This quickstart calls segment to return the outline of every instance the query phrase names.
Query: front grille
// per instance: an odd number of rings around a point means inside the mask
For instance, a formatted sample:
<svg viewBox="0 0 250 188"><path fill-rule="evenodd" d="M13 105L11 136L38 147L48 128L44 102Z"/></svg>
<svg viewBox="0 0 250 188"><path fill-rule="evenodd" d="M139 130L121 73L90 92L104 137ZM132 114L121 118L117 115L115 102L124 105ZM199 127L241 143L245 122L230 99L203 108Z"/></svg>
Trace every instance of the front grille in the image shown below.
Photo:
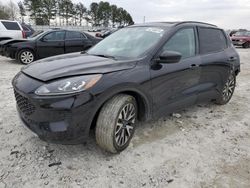
<svg viewBox="0 0 250 188"><path fill-rule="evenodd" d="M28 116L34 113L36 108L35 107L27 98L19 94L18 92L14 91L15 96L16 100L18 106L21 111L22 112L27 116Z"/></svg>

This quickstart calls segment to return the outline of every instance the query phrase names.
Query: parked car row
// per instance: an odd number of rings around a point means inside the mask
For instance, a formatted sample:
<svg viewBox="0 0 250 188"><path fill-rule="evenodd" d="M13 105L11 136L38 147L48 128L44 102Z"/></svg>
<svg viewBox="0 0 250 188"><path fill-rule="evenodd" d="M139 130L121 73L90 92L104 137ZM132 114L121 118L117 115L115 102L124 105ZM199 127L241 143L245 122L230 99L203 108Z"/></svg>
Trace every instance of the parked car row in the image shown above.
<svg viewBox="0 0 250 188"><path fill-rule="evenodd" d="M118 30L119 29L105 29L107 30L103 30L100 32L96 33L96 37L105 38L107 37Z"/></svg>
<svg viewBox="0 0 250 188"><path fill-rule="evenodd" d="M240 46L244 48L250 48L250 31L240 31L236 32L236 33L232 35L231 39L234 45L236 46Z"/></svg>
<svg viewBox="0 0 250 188"><path fill-rule="evenodd" d="M78 52L83 51L88 49L97 43L101 40L101 38L97 38L90 35L86 33L78 31L62 30L58 29L55 29L36 33L27 39L14 39L4 40L0 42L0 54L7 57L18 60L19 62L24 64L28 64L36 60L52 56L57 55L74 52Z"/></svg>

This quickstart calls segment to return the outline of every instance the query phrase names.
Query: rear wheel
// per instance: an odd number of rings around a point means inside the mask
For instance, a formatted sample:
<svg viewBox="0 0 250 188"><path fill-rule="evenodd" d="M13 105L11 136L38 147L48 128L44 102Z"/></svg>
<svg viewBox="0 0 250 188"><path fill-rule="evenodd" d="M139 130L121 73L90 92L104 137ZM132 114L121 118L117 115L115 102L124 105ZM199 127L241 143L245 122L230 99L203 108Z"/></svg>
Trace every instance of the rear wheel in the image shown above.
<svg viewBox="0 0 250 188"><path fill-rule="evenodd" d="M247 42L243 44L243 48L250 48L250 42Z"/></svg>
<svg viewBox="0 0 250 188"><path fill-rule="evenodd" d="M18 59L20 63L24 64L28 64L32 63L35 59L34 53L30 50L28 49L23 49L25 50L21 50L18 54Z"/></svg>
<svg viewBox="0 0 250 188"><path fill-rule="evenodd" d="M220 96L216 101L217 104L222 105L227 104L229 102L233 95L235 89L236 83L236 77L234 73L231 73L223 88L223 90L221 92Z"/></svg>
<svg viewBox="0 0 250 188"><path fill-rule="evenodd" d="M98 145L102 148L112 153L118 153L122 151L127 148L134 133L135 128L137 120L137 107L136 100L132 96L123 94L118 94L120 95L115 96L111 99L105 103L100 112L97 120L96 129L96 140Z"/></svg>

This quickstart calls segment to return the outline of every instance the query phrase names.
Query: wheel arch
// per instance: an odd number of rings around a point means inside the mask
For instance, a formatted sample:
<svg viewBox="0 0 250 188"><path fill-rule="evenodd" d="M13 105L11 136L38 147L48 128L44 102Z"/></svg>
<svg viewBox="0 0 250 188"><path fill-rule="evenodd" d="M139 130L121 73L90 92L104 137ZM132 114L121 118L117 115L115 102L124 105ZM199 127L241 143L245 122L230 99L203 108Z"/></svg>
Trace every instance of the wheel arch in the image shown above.
<svg viewBox="0 0 250 188"><path fill-rule="evenodd" d="M29 47L23 47L25 48L21 48L16 51L15 58L16 59L18 60L19 56L19 53L24 50L29 50L33 52L35 60L36 58L36 54L34 49Z"/></svg>
<svg viewBox="0 0 250 188"><path fill-rule="evenodd" d="M125 94L130 95L134 97L137 103L138 107L138 119L141 121L146 121L152 117L152 106L149 98L145 96L142 92L136 89L125 89L123 90L119 90L113 93L107 97L102 102L97 109L95 113L94 118L92 118L91 127L91 129L95 128L96 122L97 119L100 112L100 111L105 103L113 97L120 94Z"/></svg>

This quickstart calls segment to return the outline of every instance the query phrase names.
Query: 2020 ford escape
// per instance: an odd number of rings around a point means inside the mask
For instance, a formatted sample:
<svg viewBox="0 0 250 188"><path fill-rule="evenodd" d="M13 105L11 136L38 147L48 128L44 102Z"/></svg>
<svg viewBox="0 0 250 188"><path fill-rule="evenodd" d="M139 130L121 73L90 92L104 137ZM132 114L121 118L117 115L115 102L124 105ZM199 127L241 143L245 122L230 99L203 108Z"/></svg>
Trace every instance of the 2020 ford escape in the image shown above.
<svg viewBox="0 0 250 188"><path fill-rule="evenodd" d="M37 61L23 68L13 79L14 90L17 103L17 109L24 124L34 132L42 139L51 142L69 144L81 143L88 135L91 127L95 128L95 134L98 145L110 152L115 153L120 152L128 146L135 130L137 120L144 121L153 118L157 118L199 102L209 101L213 100L217 104L223 105L229 102L235 89L236 77L240 71L240 63L239 56L228 37L222 29L210 24L195 22L166 22L164 23L151 23L130 26L118 31L102 41L85 53L75 53L53 57Z"/></svg>

